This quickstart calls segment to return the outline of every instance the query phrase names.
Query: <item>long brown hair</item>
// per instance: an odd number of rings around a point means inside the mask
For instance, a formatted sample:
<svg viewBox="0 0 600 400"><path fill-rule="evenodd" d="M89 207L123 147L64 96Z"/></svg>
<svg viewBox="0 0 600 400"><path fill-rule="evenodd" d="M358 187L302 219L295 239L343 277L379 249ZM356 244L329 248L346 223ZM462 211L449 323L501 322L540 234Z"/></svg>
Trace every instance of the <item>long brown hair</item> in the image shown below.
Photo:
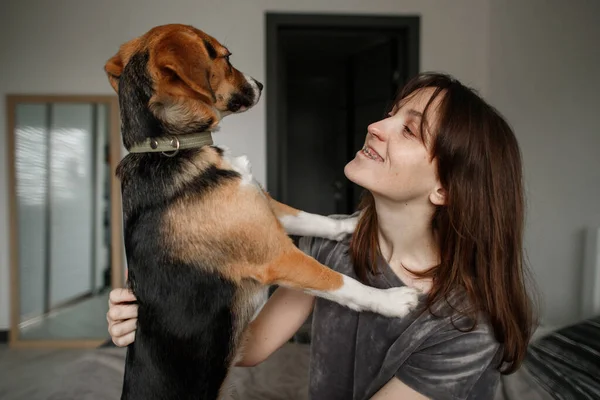
<svg viewBox="0 0 600 400"><path fill-rule="evenodd" d="M439 179L446 192L446 204L436 208L432 221L432 227L438 240L440 255L440 264L414 276L431 279L432 283L426 306L431 312L434 304L448 300L455 289L462 288L468 296L469 308L458 310L472 319L474 329L478 314L484 313L492 326L496 340L503 345L502 372L508 374L518 369L525 355L534 325L533 304L526 285L526 267L523 254L524 204L521 153L514 133L499 113L472 90L446 74L424 73L414 78L403 87L394 102L395 107L421 88L436 88L423 113L421 132L426 123L427 111L435 97L441 95L434 126L429 146L431 157L437 161ZM352 239L350 249L355 271L363 282L367 282L367 271L375 272L377 258L380 254L378 239L378 226L374 197L366 191L360 205L361 217Z"/></svg>

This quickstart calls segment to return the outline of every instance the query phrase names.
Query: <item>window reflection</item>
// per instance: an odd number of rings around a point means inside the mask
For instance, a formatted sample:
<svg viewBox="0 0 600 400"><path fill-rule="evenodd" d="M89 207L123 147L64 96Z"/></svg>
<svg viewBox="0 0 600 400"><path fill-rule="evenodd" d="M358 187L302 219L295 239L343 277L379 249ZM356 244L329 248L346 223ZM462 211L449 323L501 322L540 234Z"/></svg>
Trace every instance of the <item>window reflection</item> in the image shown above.
<svg viewBox="0 0 600 400"><path fill-rule="evenodd" d="M81 129L71 128L53 129L51 133L51 161L47 163L47 140L44 129L32 126L16 127L16 151L17 195L22 205L38 206L45 203L47 188L48 165L52 166L50 175L53 187L52 196L52 201L61 201L75 199L78 187L77 179L89 179L90 171L86 163L86 146L90 146L87 137L89 133Z"/></svg>

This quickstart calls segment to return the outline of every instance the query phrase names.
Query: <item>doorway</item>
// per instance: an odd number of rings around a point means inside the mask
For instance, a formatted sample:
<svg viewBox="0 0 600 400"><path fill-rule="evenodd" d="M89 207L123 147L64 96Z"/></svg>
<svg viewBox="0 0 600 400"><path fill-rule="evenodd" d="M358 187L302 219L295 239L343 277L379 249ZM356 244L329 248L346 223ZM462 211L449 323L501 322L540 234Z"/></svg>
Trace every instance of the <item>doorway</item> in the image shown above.
<svg viewBox="0 0 600 400"><path fill-rule="evenodd" d="M352 159L363 143L368 125L384 117L398 89L419 70L419 17L397 17L275 14L267 13L267 186L270 193L280 201L305 211L324 215L337 214L349 214L356 210L363 189L345 179L343 171L345 164Z"/></svg>

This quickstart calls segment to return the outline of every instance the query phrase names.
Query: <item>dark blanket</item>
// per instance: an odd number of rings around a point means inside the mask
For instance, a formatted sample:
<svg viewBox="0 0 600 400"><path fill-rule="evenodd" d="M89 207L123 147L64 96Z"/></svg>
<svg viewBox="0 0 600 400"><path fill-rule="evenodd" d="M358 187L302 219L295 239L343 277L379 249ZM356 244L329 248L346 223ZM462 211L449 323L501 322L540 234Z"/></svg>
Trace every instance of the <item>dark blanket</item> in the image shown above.
<svg viewBox="0 0 600 400"><path fill-rule="evenodd" d="M502 383L495 400L515 400L519 399L536 400L559 399L595 400L600 399L600 315L560 329L546 335L530 344L527 355L520 370L513 374L502 378Z"/></svg>
<svg viewBox="0 0 600 400"><path fill-rule="evenodd" d="M557 331L544 337L530 345L526 361L527 368L544 389L553 395L557 399L600 399L600 315Z"/></svg>

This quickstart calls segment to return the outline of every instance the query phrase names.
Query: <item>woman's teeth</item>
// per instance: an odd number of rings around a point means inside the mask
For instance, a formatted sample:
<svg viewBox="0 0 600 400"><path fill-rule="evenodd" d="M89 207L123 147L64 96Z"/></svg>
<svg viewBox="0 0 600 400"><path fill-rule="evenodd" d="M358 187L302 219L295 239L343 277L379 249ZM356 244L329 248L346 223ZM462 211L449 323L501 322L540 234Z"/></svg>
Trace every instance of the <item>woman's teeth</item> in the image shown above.
<svg viewBox="0 0 600 400"><path fill-rule="evenodd" d="M362 149L363 154L364 154L369 158L373 160L382 161L383 161L383 159L375 153L373 152L365 145Z"/></svg>

